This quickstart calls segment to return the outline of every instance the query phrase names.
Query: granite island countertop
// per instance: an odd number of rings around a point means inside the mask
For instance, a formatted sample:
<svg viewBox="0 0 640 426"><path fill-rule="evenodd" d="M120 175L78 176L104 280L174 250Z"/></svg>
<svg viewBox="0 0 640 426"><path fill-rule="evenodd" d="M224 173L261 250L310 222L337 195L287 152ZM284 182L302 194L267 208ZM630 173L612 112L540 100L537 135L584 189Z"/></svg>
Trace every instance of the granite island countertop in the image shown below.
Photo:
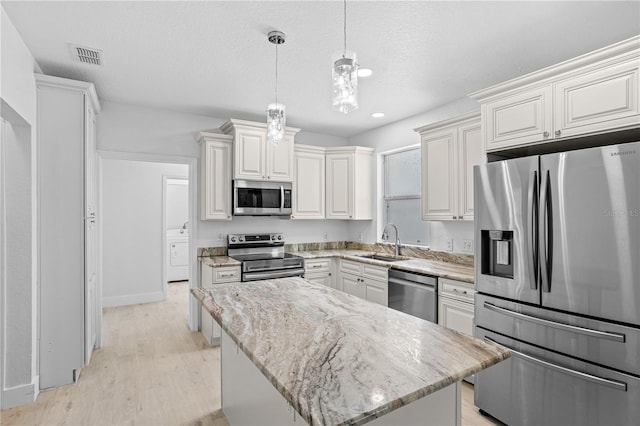
<svg viewBox="0 0 640 426"><path fill-rule="evenodd" d="M304 258L309 259L327 257L335 257L367 263L380 266L387 266L394 269L420 273L472 283L474 283L474 270L473 266L459 264L435 260L418 258L405 256L401 256L402 260L391 262L381 261L360 256L375 253L370 251L350 249L328 249L326 250L298 251L292 253Z"/></svg>
<svg viewBox="0 0 640 426"><path fill-rule="evenodd" d="M190 290L239 347L292 406L309 424L363 424L445 387L509 357L509 351L412 316L372 303L331 288L311 283L297 277L252 282L221 284L209 289L197 288Z"/></svg>

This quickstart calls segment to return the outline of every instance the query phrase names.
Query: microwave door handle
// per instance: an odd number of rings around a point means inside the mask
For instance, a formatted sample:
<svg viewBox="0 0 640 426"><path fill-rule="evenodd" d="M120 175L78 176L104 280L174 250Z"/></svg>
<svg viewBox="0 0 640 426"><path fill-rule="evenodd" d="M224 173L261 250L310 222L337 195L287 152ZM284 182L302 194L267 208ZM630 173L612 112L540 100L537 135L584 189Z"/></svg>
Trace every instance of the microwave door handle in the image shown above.
<svg viewBox="0 0 640 426"><path fill-rule="evenodd" d="M539 197L538 192L538 175L537 171L533 171L531 175L531 181L528 193L527 226L527 238L529 239L531 255L529 256L530 278L530 288L534 290L538 288L539 255L538 236L539 230L538 207L538 201Z"/></svg>
<svg viewBox="0 0 640 426"><path fill-rule="evenodd" d="M285 197L284 196L284 189L283 185L280 185L280 198L281 196L280 203L280 210L283 210L284 208Z"/></svg>

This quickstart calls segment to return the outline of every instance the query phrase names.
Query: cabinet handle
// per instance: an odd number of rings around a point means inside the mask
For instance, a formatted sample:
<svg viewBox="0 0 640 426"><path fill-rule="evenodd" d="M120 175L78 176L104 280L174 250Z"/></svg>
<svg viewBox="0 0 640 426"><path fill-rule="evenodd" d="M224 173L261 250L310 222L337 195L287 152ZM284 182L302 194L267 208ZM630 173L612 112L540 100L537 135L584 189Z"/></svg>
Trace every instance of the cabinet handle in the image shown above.
<svg viewBox="0 0 640 426"><path fill-rule="evenodd" d="M467 293L467 291L466 290L462 291L459 290L454 288L453 291L457 293L461 293L466 295Z"/></svg>
<svg viewBox="0 0 640 426"><path fill-rule="evenodd" d="M312 268L318 268L323 266L321 265L317 264L315 265L311 265Z"/></svg>
<svg viewBox="0 0 640 426"><path fill-rule="evenodd" d="M328 272L328 276L331 276L333 274L329 273Z"/></svg>
<svg viewBox="0 0 640 426"><path fill-rule="evenodd" d="M456 220L457 218L457 216L453 216L453 219Z"/></svg>
<svg viewBox="0 0 640 426"><path fill-rule="evenodd" d="M561 134L561 130L556 130L555 133L556 136L560 136Z"/></svg>
<svg viewBox="0 0 640 426"><path fill-rule="evenodd" d="M549 137L549 133L548 131L544 131L543 133L543 137L545 138Z"/></svg>

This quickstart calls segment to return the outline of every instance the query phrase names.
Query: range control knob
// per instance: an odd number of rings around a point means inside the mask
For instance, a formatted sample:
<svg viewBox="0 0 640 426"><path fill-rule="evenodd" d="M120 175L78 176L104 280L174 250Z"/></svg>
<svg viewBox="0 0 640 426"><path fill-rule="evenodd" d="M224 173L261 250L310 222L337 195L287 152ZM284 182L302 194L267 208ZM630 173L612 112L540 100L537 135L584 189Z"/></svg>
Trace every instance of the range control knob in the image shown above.
<svg viewBox="0 0 640 426"><path fill-rule="evenodd" d="M277 239L280 240L282 240L282 235L278 235Z"/></svg>
<svg viewBox="0 0 640 426"><path fill-rule="evenodd" d="M236 237L234 236L233 235L230 239L231 242L234 243L236 242Z"/></svg>
<svg viewBox="0 0 640 426"><path fill-rule="evenodd" d="M239 239L240 242L244 242L244 237L242 236L240 236Z"/></svg>

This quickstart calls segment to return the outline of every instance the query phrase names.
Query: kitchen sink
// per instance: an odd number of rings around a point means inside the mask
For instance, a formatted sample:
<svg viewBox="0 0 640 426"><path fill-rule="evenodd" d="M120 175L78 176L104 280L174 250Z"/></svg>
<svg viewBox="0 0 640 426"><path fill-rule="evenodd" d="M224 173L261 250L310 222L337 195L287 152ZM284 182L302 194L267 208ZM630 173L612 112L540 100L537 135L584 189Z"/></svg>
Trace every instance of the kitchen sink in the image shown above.
<svg viewBox="0 0 640 426"><path fill-rule="evenodd" d="M356 257L366 258L376 260L388 262L393 262L398 261L407 260L410 258L406 256L399 256L397 257L392 255L376 254L357 254Z"/></svg>

